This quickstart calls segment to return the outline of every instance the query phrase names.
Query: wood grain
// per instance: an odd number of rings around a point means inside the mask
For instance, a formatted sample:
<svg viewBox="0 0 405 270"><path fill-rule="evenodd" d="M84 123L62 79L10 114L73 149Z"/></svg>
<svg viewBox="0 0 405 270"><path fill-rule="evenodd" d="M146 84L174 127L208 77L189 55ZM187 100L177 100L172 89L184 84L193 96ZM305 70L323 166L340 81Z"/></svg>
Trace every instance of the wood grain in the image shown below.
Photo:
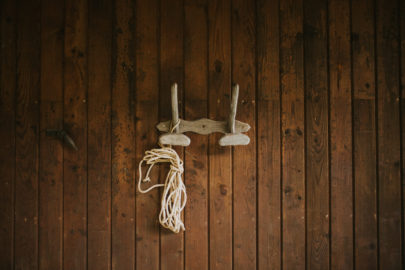
<svg viewBox="0 0 405 270"><path fill-rule="evenodd" d="M232 206L233 190L231 165L231 149L226 147L220 147L217 143L220 137L216 134L209 135L209 249L209 265L210 269L232 269L233 249L232 236L233 232L232 213ZM231 24L230 1L226 0L208 1L208 8L208 94L209 118L223 119L227 119L229 108L231 84Z"/></svg>
<svg viewBox="0 0 405 270"><path fill-rule="evenodd" d="M323 0L313 0L304 2L304 21L305 83L306 147L306 224L306 260L307 268L312 269L329 269L329 237L330 233L329 228L329 169L328 112L328 66L327 57L328 53L327 42L327 1Z"/></svg>
<svg viewBox="0 0 405 270"><path fill-rule="evenodd" d="M39 151L38 147L39 139L39 114L40 92L40 57L41 39L40 30L41 24L40 9L41 9L39 1L19 1L17 4L19 8L17 14L17 42L16 46L17 54L17 83L15 116L16 122L15 130L16 132L16 157L15 200L14 255L14 269L33 269L38 267L38 175ZM35 15L31 14L33 11Z"/></svg>
<svg viewBox="0 0 405 270"><path fill-rule="evenodd" d="M196 134L189 134L192 144L186 148L184 157L185 167L184 179L187 190L188 199L185 212L185 225L186 229L185 234L185 269L208 269L209 265L208 210L208 136L204 136ZM185 112L184 117L188 119L197 119L201 117L206 117L208 113L207 107L208 89L208 19L206 11L208 6L208 0L185 0L184 5L185 18L184 25L184 68Z"/></svg>
<svg viewBox="0 0 405 270"><path fill-rule="evenodd" d="M181 133L188 132L192 132L197 133L203 135L208 135L215 132L224 133L224 134L229 133L228 121L218 121L210 119L204 118L192 121L184 120L182 119L179 125L179 132ZM237 120L235 122L235 133L247 132L250 128L249 124L241 122ZM164 132L170 132L171 119L167 121L161 122L156 126L159 131Z"/></svg>
<svg viewBox="0 0 405 270"><path fill-rule="evenodd" d="M158 22L159 14L159 1L154 0L150 1L137 1L135 10L136 10L136 85L136 137L135 142L136 158L136 162L142 160L145 151L156 147L157 137L157 133L154 127L158 121L159 79L159 49L158 45L159 35L159 26ZM137 192L136 197L136 269L145 269L156 270L160 268L159 239L159 229L158 216L160 208L160 198L158 190L154 190L145 195ZM157 179L158 175L158 169L151 172L151 179ZM137 182L139 176L136 172L137 178Z"/></svg>
<svg viewBox="0 0 405 270"><path fill-rule="evenodd" d="M159 143L163 145L183 146L189 146L191 142L190 138L183 134L168 133L160 135L159 138Z"/></svg>
<svg viewBox="0 0 405 270"><path fill-rule="evenodd" d="M405 194L404 178L405 174L405 158L404 154L405 150L405 119L404 115L405 109L405 14L405 3L400 1L400 5L399 9L400 13L399 17L400 41L400 57L401 55L400 64L401 75L400 88L401 90L400 95L401 99L400 100L400 108L401 130L401 143L402 147L401 151L402 165L402 217L402 231L405 232L405 219L404 221L405 198L404 194ZM402 235L402 264L405 265L405 247L404 249L405 241L405 235L403 232Z"/></svg>
<svg viewBox="0 0 405 270"><path fill-rule="evenodd" d="M400 161L400 126L399 103L400 86L399 69L399 45L398 40L399 34L398 1L377 1L376 8L378 11L376 14L376 68L378 72L376 85L377 89L377 127L378 141L377 145L378 157L378 165L379 227L379 267L386 269L399 269L403 268L402 261L402 246L400 237L397 236L401 234L401 184Z"/></svg>
<svg viewBox="0 0 405 270"><path fill-rule="evenodd" d="M64 8L63 1L41 1L41 77L40 130L39 191L39 268L44 269L62 269L63 247L63 164L63 144L60 140L46 136L46 129L63 129L63 56Z"/></svg>
<svg viewBox="0 0 405 270"><path fill-rule="evenodd" d="M135 105L135 52L134 48L135 42L135 3L125 0L115 1L114 28L112 74L112 168L112 214L111 219L112 225L112 251L112 269L135 269L135 170Z"/></svg>
<svg viewBox="0 0 405 270"><path fill-rule="evenodd" d="M160 120L172 119L171 100L171 87L174 83L178 83L178 111L182 117L184 110L184 80L183 43L183 26L184 21L183 0L160 0L160 74L159 109L159 116ZM178 269L180 270L184 268L184 233L174 234L168 230L161 227L160 234L160 249L161 269ZM161 168L160 175L161 181L164 181L167 174L167 168ZM184 160L184 153L182 147L175 147L175 149L181 159Z"/></svg>
<svg viewBox="0 0 405 270"><path fill-rule="evenodd" d="M123 0L19 1L2 0L0 7L0 269L293 269L403 269L405 264L404 233L404 200L405 82L405 4L399 0L312 0L304 1L282 0L217 0L162 0L140 1ZM162 190L154 190L147 194L136 194L137 165L146 151L157 146L158 137L168 131L171 117L170 87L174 81L178 83L179 117L183 117L178 130L191 138L191 144L186 148L175 147L185 163L184 179L189 198L184 215L186 232L176 235L160 227L158 220ZM220 137L228 133L232 82L240 83L240 94L234 132L248 135L251 141L248 146L220 147ZM64 129L77 145L77 152L56 138L46 136L45 129ZM161 166L151 173L152 181L163 182L168 166Z"/></svg>
<svg viewBox="0 0 405 270"><path fill-rule="evenodd" d="M329 122L330 126L330 156L331 200L331 269L349 269L353 268L353 202L352 147L352 111L351 64L350 31L350 3L346 0L342 1L330 0L329 5L329 86L330 96L329 100L330 104L330 118Z"/></svg>
<svg viewBox="0 0 405 270"><path fill-rule="evenodd" d="M233 243L234 252L233 257L234 269L256 269L256 241L257 237L256 218L256 199L257 189L256 166L256 130L255 126L256 112L256 71L255 54L256 36L255 13L256 9L254 1L244 0L232 1L232 31L231 35L232 51L232 77L235 83L239 84L240 88L237 118L243 122L251 123L252 127L247 134L250 138L250 144L242 146L234 146L233 151ZM232 143L240 143L236 136ZM232 95L231 97L231 109L232 107Z"/></svg>
<svg viewBox="0 0 405 270"><path fill-rule="evenodd" d="M279 2L260 0L257 4L257 89L257 161L258 165L257 204L257 221L258 225L257 232L258 249L257 253L258 269L280 269L282 260L281 239L281 164L280 109L280 83L279 72L280 68L279 49Z"/></svg>
<svg viewBox="0 0 405 270"><path fill-rule="evenodd" d="M305 179L304 118L304 85L303 24L303 9L302 2L285 0L280 2L280 26L281 28L280 37L281 95L282 123L282 160L283 164L282 177L282 191L283 239L283 267L287 269L300 269L305 267Z"/></svg>
<svg viewBox="0 0 405 270"><path fill-rule="evenodd" d="M76 269L80 270L87 269L87 151L87 90L88 80L87 57L88 59L87 38L88 4L85 0L66 1L65 12L65 32L64 55L64 128L73 138L79 150L77 151L68 150L64 151L64 181L63 190L64 194L63 198L64 202L63 209L64 234L63 243L63 261L64 269Z"/></svg>
<svg viewBox="0 0 405 270"><path fill-rule="evenodd" d="M88 201L87 205L88 213L88 269L92 269L96 270L107 269L111 268L111 98L111 56L112 34L112 1L108 0L89 0L88 50L88 68L89 72L88 89Z"/></svg>
<svg viewBox="0 0 405 270"><path fill-rule="evenodd" d="M1 174L0 184L0 263L4 269L9 270L13 269L14 265L14 207L15 173L15 163L16 159L15 150L15 108L16 104L15 100L16 88L16 17L16 2L12 0L7 1L1 1L0 6L0 67L0 139L0 176Z"/></svg>
<svg viewBox="0 0 405 270"><path fill-rule="evenodd" d="M354 170L354 194L355 202L354 206L355 218L355 225L354 230L355 240L355 268L378 269L377 238L377 197L376 142L375 79L375 52L374 43L375 39L374 26L374 4L370 1L356 0L352 2L352 51L353 81L353 150L354 158L353 162Z"/></svg>

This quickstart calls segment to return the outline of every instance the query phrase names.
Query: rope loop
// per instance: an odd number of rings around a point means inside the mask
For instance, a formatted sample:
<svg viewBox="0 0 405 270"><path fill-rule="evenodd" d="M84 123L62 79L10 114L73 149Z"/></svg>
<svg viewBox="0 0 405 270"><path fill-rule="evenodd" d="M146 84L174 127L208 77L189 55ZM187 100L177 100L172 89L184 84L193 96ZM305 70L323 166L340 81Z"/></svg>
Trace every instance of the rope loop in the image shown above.
<svg viewBox="0 0 405 270"><path fill-rule="evenodd" d="M162 226L171 230L176 233L180 232L180 230L185 230L183 222L181 218L181 214L184 209L187 200L186 189L182 179L182 175L184 171L183 162L174 149L169 146L159 145L162 147L146 151L144 158L140 161L138 169L139 169L138 191L142 193L146 193L158 187L164 187L161 203L161 210L159 216L159 221ZM150 182L151 180L149 176L153 166L158 163L170 163L170 169L168 173L164 184L156 184L151 186L144 191L141 187L141 183ZM142 166L145 162L149 167L144 178L142 178ZM180 121L178 121L173 129L174 130Z"/></svg>
<svg viewBox="0 0 405 270"><path fill-rule="evenodd" d="M170 128L169 126L170 133L174 133L173 132L178 126L179 128L180 122L180 118L173 126L173 121L170 121Z"/></svg>

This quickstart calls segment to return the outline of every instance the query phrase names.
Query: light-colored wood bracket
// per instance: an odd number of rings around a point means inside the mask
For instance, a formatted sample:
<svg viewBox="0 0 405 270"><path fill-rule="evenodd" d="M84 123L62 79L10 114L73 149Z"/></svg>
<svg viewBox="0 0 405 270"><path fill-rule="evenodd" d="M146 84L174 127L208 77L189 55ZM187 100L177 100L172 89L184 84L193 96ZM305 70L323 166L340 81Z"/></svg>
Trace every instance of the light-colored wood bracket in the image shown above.
<svg viewBox="0 0 405 270"><path fill-rule="evenodd" d="M240 132L236 133L235 126L235 119L236 115L238 98L239 94L239 86L238 84L234 84L232 88L232 94L230 112L228 123L229 125L228 129L231 133L227 133L219 140L219 144L222 146L241 145L245 145L249 144L250 140L250 138L246 135L240 133Z"/></svg>
<svg viewBox="0 0 405 270"><path fill-rule="evenodd" d="M167 145L171 145L188 146L191 142L190 138L183 134L179 133L179 126L181 122L179 118L178 108L177 87L177 83L174 83L171 88L171 97L172 115L172 119L171 124L168 130L169 133L162 134L159 138L159 142L162 144Z"/></svg>
<svg viewBox="0 0 405 270"><path fill-rule="evenodd" d="M242 132L247 132L250 128L249 124L235 120L236 115L239 90L239 86L236 84L233 85L232 90L231 109L228 121L217 121L205 118L193 121L183 120L179 118L177 92L177 84L172 84L171 91L172 119L171 121L160 122L157 126L158 130L166 133L159 137L159 142L166 145L168 144L173 145L188 146L190 143L190 138L183 134L185 132L192 132L203 135L207 135L216 132L226 134L220 139L219 143L221 146L240 145L246 145L251 141L247 135L242 134Z"/></svg>
<svg viewBox="0 0 405 270"><path fill-rule="evenodd" d="M224 134L229 133L228 122L224 121L216 121L209 119L204 118L193 121L183 120L180 119L179 129L179 133L190 132L197 133L203 135L207 135L213 133L222 133ZM235 120L235 133L247 132L251 128L248 124ZM166 122L161 122L157 125L157 129L162 132L170 132L171 121L164 121Z"/></svg>

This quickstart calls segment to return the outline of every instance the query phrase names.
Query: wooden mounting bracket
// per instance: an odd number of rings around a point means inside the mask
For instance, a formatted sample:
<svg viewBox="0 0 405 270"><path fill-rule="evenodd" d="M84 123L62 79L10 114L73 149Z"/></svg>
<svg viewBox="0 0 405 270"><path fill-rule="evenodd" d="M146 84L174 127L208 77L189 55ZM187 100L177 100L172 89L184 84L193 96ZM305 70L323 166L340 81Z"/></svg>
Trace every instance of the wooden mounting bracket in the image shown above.
<svg viewBox="0 0 405 270"><path fill-rule="evenodd" d="M190 138L183 134L185 132L194 132L203 135L207 135L216 132L223 133L225 134L219 141L220 146L242 145L246 145L250 143L250 138L241 132L247 132L250 128L249 124L235 120L236 116L239 91L239 84L234 84L232 88L232 97L229 117L228 121L217 121L204 118L192 121L183 120L179 118L178 108L177 85L175 82L171 88L171 95L172 117L171 121L160 122L157 126L158 131L166 132L159 137L159 142L164 145L171 145L188 146L191 142Z"/></svg>

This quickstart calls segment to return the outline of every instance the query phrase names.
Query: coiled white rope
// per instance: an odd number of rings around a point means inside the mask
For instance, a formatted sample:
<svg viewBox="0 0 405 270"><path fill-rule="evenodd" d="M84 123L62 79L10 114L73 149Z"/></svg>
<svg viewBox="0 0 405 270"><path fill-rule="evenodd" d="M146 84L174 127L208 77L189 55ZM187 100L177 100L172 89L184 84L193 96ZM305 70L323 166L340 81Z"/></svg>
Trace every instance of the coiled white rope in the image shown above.
<svg viewBox="0 0 405 270"><path fill-rule="evenodd" d="M185 230L183 222L181 218L181 214L185 206L187 198L185 185L182 180L183 168L183 162L179 157L175 150L170 147L162 146L159 148L146 151L144 157L139 164L139 173L138 190L142 193L146 193L155 188L160 187L164 187L161 203L161 210L159 216L159 221L162 226L171 230L176 233L180 232L180 230ZM156 184L144 190L141 187L141 183L152 181L149 176L150 172L153 166L158 163L170 163L170 169L165 181L165 184ZM142 166L144 161L149 167L144 178L142 180Z"/></svg>

